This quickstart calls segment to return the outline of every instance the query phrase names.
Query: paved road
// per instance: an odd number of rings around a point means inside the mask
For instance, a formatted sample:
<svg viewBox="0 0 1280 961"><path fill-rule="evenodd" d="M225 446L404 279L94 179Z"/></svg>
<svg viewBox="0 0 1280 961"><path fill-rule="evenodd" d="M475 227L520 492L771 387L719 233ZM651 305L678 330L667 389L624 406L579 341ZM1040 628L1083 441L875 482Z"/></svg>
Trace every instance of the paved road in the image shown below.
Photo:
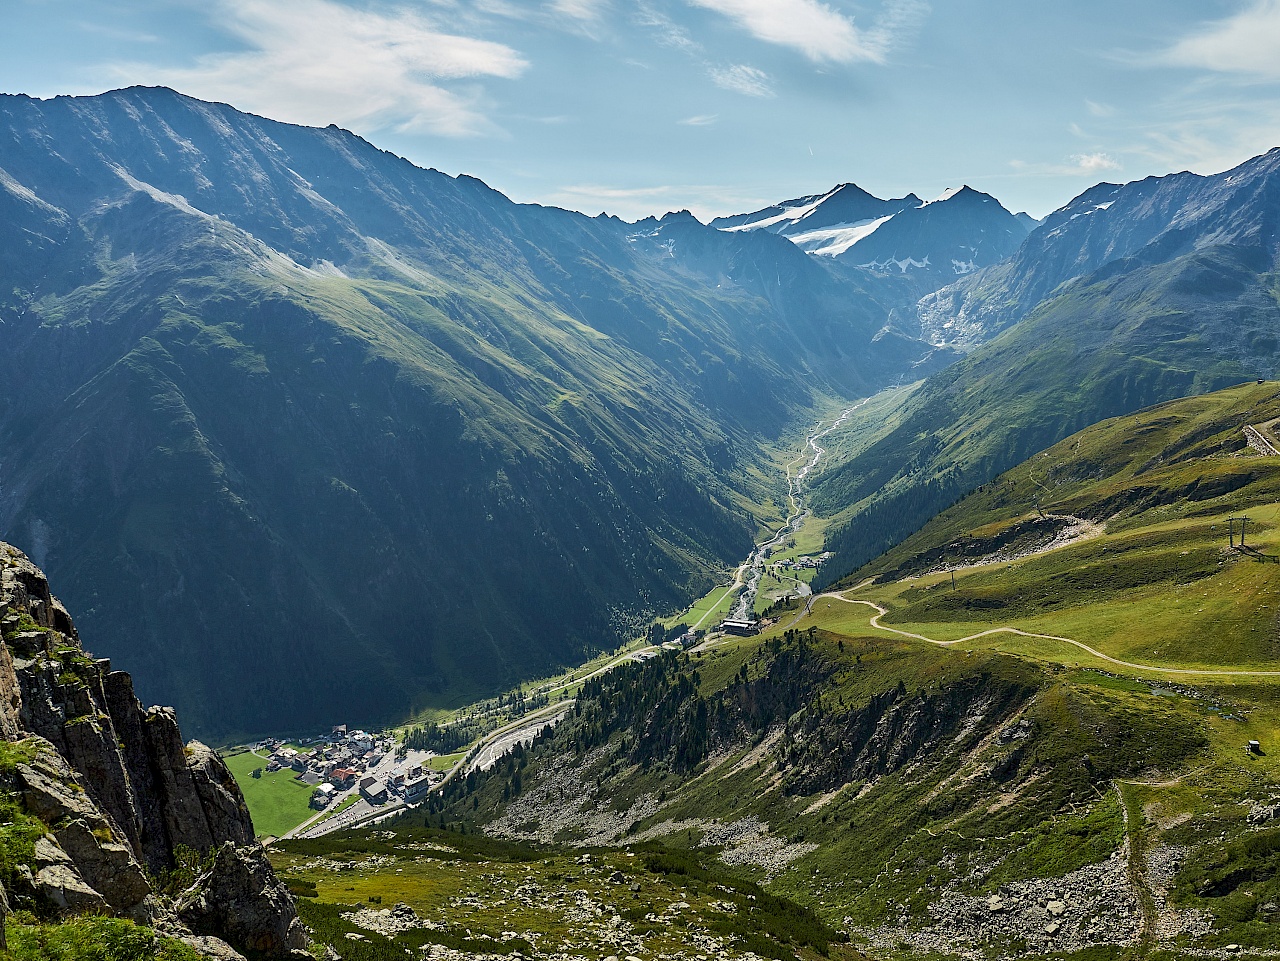
<svg viewBox="0 0 1280 961"><path fill-rule="evenodd" d="M1267 438L1258 427L1247 425L1243 428L1249 446L1261 454L1268 456L1280 456L1280 452Z"/></svg>
<svg viewBox="0 0 1280 961"><path fill-rule="evenodd" d="M540 731L549 724L554 725L559 723L572 707L572 701L565 701L556 706L561 709L557 712L552 712L532 719L528 717L521 719L521 723L506 726L500 734L496 733L475 752L467 766L467 772L487 769L518 744L529 745Z"/></svg>

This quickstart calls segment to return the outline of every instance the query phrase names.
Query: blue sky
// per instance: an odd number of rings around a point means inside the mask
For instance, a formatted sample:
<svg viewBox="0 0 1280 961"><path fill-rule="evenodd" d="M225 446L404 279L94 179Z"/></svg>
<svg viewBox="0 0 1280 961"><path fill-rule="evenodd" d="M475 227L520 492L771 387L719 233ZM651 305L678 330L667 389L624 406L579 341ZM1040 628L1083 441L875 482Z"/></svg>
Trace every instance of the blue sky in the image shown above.
<svg viewBox="0 0 1280 961"><path fill-rule="evenodd" d="M94 93L131 84L161 84L277 119L316 125L336 123L423 166L475 175L516 199L635 218L685 207L704 217L747 210L852 180L879 196L934 196L963 183L996 195L1008 207L1042 216L1099 180L1125 181L1187 169L1213 173L1280 144L1280 0L1077 0L1058 4L1005 0L521 0L5 0L0 38L0 91L41 96Z"/></svg>

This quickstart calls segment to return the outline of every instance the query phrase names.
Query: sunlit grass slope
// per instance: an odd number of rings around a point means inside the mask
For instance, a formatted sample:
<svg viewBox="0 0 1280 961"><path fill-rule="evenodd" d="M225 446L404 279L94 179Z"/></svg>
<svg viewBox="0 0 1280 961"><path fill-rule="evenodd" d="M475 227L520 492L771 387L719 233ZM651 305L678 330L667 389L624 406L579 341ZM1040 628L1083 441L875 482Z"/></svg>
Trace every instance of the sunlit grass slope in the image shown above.
<svg viewBox="0 0 1280 961"><path fill-rule="evenodd" d="M996 479L936 518L919 533L839 585L864 587L848 596L869 599L890 609L882 623L940 640L956 640L999 626L1074 638L1116 659L1166 668L1280 670L1280 533L1280 457L1261 456L1247 446L1243 427L1280 417L1280 393L1272 382L1180 400L1090 427ZM1078 648L1004 634L969 642L1074 663L1090 660ZM817 604L816 623L837 630L866 630L873 609L824 601ZM1239 545L1240 517L1247 517L1245 551ZM1236 550L1229 545L1229 524L1234 525Z"/></svg>

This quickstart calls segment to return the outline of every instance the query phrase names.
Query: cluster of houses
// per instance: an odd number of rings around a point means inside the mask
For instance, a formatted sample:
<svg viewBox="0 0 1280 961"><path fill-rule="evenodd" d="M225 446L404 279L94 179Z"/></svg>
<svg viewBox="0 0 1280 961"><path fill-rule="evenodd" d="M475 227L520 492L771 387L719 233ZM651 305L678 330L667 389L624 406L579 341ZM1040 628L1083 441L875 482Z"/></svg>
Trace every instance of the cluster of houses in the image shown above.
<svg viewBox="0 0 1280 961"><path fill-rule="evenodd" d="M299 750L275 739L269 739L257 745L258 752L269 752L267 772L290 768L296 772L295 778L316 786L311 799L312 806L322 810L342 793L354 787L371 804L385 804L393 795L411 803L423 799L431 785L432 772L419 764L394 769L380 777L372 773L395 748L394 739L386 735L376 735L339 725L334 727L329 735L302 741Z"/></svg>
<svg viewBox="0 0 1280 961"><path fill-rule="evenodd" d="M299 779L314 783L335 777L340 781L350 781L359 773L376 766L388 752L394 749L394 741L388 736L381 737L358 730L348 731L344 724L334 728L330 735L303 741L300 750L288 746L279 740L269 739L257 746L259 751L270 751L267 772L288 768L295 770Z"/></svg>
<svg viewBox="0 0 1280 961"><path fill-rule="evenodd" d="M413 764L404 769L394 769L383 778L367 775L358 779L359 794L372 805L386 804L393 796L408 804L414 804L424 799L437 777L430 769L420 764ZM317 806L323 807L332 799L333 793L329 793Z"/></svg>
<svg viewBox="0 0 1280 961"><path fill-rule="evenodd" d="M818 555L806 555L792 559L788 558L777 562L779 567L790 570L816 569L826 560L834 555L830 552L825 552Z"/></svg>

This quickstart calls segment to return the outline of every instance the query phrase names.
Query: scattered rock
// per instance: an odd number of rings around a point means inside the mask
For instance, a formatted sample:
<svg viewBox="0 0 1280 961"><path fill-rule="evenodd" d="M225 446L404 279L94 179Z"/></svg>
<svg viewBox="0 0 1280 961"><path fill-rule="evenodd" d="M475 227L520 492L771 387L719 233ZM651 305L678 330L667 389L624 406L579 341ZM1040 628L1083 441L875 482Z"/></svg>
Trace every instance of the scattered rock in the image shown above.
<svg viewBox="0 0 1280 961"><path fill-rule="evenodd" d="M246 961L243 955L234 949L224 941L216 937L187 934L176 934L177 939L188 945L202 957L215 961Z"/></svg>
<svg viewBox="0 0 1280 961"><path fill-rule="evenodd" d="M1273 820L1280 818L1280 801L1273 799L1272 803L1266 804L1259 803L1252 805L1247 815L1247 822L1253 826L1261 826Z"/></svg>

